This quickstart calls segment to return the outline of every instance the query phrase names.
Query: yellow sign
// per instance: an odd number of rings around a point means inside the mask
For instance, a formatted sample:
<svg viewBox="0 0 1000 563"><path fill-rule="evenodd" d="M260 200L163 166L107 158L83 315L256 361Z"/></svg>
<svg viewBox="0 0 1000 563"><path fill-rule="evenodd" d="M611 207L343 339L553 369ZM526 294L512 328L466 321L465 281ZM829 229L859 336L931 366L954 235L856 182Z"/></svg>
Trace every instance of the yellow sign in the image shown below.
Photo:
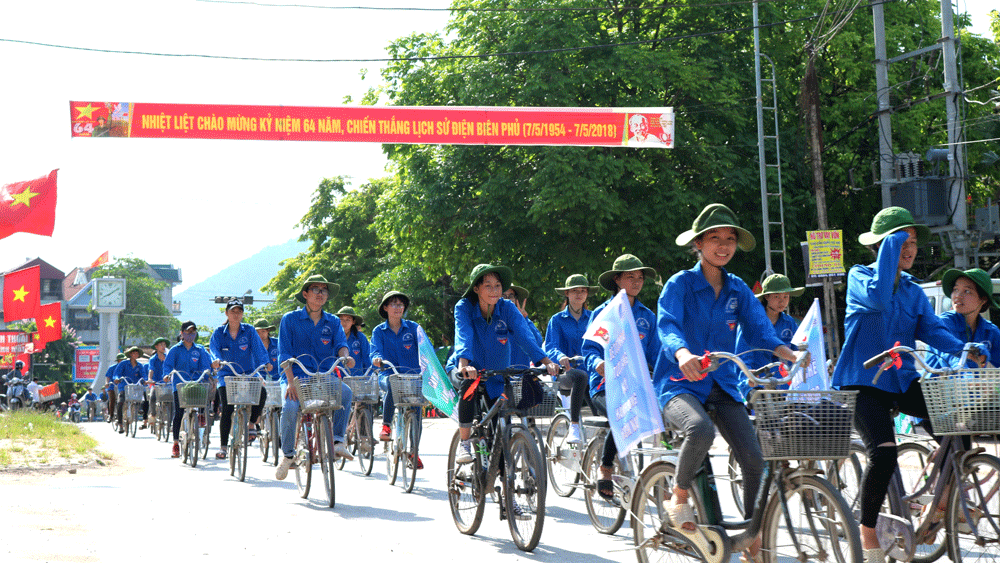
<svg viewBox="0 0 1000 563"><path fill-rule="evenodd" d="M842 234L841 230L827 230L825 231L808 231L807 236L809 267L809 275L821 277L844 275Z"/></svg>

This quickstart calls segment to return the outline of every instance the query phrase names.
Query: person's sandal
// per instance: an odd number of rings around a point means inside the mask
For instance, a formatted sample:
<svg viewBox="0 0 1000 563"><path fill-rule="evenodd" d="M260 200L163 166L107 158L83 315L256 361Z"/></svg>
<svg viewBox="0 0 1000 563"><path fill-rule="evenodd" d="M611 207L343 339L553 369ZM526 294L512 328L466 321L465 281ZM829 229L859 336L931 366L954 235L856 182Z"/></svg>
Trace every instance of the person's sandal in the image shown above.
<svg viewBox="0 0 1000 563"><path fill-rule="evenodd" d="M224 450L219 450L215 455L216 459L223 460L227 459L227 452Z"/></svg>
<svg viewBox="0 0 1000 563"><path fill-rule="evenodd" d="M690 523L696 530L697 524L693 509L689 503L679 504L671 501L668 505L667 510L671 526L676 529L684 533L690 533L694 531L685 529L684 525Z"/></svg>
<svg viewBox="0 0 1000 563"><path fill-rule="evenodd" d="M599 479L597 482L597 492L600 497L606 501L610 501L614 500L614 490L613 481L610 479Z"/></svg>

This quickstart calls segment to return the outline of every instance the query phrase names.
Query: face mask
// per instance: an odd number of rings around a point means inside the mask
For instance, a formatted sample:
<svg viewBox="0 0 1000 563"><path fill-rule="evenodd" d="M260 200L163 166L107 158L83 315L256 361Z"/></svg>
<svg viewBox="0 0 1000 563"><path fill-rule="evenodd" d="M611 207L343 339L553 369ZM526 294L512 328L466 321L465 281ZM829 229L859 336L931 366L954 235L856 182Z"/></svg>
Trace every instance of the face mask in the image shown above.
<svg viewBox="0 0 1000 563"><path fill-rule="evenodd" d="M182 333L182 338L184 342L188 343L192 343L196 340L197 336L197 333L190 333L184 332L186 333Z"/></svg>

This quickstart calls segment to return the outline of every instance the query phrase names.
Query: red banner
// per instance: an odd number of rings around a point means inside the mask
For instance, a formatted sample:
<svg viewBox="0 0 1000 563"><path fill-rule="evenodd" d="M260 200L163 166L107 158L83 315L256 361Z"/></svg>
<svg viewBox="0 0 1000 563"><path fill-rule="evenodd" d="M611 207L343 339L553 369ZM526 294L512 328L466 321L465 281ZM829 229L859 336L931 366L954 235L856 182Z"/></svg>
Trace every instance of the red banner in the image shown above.
<svg viewBox="0 0 1000 563"><path fill-rule="evenodd" d="M74 375L74 382L92 382L97 376L99 372L100 358L99 348L96 346L80 346L76 348L74 353L75 357L73 373Z"/></svg>
<svg viewBox="0 0 1000 563"><path fill-rule="evenodd" d="M70 102L72 137L181 138L251 140L281 140L426 144L580 146L614 146L674 148L674 116L672 108L532 108L510 107L323 107L212 105L112 102Z"/></svg>
<svg viewBox="0 0 1000 563"><path fill-rule="evenodd" d="M18 331L2 331L0 334L0 369L8 370L13 369L16 359L24 359L25 349L26 345L30 343L31 339L31 334ZM26 369L30 369L28 365L31 362L26 362ZM29 361L31 356L28 356Z"/></svg>

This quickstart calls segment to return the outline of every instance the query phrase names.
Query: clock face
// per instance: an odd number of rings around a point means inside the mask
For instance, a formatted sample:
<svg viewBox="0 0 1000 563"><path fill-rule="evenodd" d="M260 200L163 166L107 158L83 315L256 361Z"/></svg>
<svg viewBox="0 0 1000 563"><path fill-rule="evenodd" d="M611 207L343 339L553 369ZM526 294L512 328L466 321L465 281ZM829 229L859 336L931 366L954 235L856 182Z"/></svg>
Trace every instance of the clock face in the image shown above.
<svg viewBox="0 0 1000 563"><path fill-rule="evenodd" d="M123 308L125 299L124 292L124 284L118 281L98 281L97 285L95 307Z"/></svg>

